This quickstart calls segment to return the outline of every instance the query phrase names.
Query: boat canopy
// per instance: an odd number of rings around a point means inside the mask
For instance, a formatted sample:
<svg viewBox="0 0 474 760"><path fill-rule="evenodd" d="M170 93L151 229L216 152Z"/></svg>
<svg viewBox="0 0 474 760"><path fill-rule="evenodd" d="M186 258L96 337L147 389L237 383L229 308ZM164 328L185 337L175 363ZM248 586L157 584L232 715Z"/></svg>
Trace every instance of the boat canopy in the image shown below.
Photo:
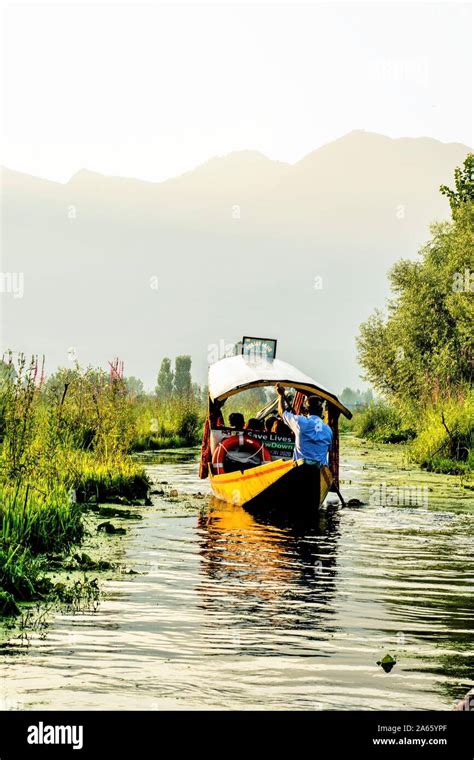
<svg viewBox="0 0 474 760"><path fill-rule="evenodd" d="M209 367L209 395L212 402L222 401L235 394L248 389L276 384L278 382L284 386L294 388L307 394L314 394L326 400L340 410L346 417L351 418L352 414L339 400L336 395L310 377L291 365L278 359L268 360L255 360L243 355L235 355L216 362Z"/></svg>

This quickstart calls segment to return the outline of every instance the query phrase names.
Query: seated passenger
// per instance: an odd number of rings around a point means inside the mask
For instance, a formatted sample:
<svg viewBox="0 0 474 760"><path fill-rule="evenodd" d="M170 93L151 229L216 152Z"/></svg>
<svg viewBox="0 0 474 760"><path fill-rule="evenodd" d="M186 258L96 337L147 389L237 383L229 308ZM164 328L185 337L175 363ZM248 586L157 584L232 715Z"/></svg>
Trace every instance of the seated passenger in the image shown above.
<svg viewBox="0 0 474 760"><path fill-rule="evenodd" d="M233 429L238 430L243 430L245 425L244 415L238 412L234 412L229 415L229 424Z"/></svg>
<svg viewBox="0 0 474 760"><path fill-rule="evenodd" d="M255 418L250 418L245 428L247 430L249 430L257 432L263 432L264 428L263 420Z"/></svg>
<svg viewBox="0 0 474 760"><path fill-rule="evenodd" d="M281 420L277 420L274 424L272 429L272 433L282 436L291 437L291 431L289 427Z"/></svg>
<svg viewBox="0 0 474 760"><path fill-rule="evenodd" d="M267 433L271 433L274 425L278 422L278 418L274 416L270 415L265 421L265 429Z"/></svg>

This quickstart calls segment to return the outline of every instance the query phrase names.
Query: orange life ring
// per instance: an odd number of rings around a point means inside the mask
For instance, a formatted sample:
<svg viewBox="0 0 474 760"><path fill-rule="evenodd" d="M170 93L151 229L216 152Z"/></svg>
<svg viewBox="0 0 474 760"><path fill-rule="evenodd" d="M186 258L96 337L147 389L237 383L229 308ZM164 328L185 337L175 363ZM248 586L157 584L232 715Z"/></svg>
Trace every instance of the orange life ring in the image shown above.
<svg viewBox="0 0 474 760"><path fill-rule="evenodd" d="M271 453L263 443L244 433L240 433L224 439L219 443L214 452L212 459L212 463L215 474L222 474L225 472L224 463L226 456L232 449L239 448L248 449L256 454L260 454L262 463L271 461Z"/></svg>

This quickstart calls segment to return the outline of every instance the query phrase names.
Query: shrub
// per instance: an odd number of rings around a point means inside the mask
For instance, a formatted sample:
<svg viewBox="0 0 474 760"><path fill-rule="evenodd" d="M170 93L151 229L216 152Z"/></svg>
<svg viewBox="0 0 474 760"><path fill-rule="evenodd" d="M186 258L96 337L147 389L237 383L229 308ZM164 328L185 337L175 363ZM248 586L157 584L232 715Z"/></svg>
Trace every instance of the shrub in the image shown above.
<svg viewBox="0 0 474 760"><path fill-rule="evenodd" d="M401 414L394 407L380 402L371 404L365 411L360 413L355 420L354 427L356 434L362 437L385 443L396 443L408 441L414 437L415 431L410 425L405 422Z"/></svg>
<svg viewBox="0 0 474 760"><path fill-rule="evenodd" d="M439 399L434 403L425 407L420 416L417 439L410 445L410 457L424 468L442 472L455 473L462 473L474 469L474 458L472 449L474 425L474 390L470 391Z"/></svg>

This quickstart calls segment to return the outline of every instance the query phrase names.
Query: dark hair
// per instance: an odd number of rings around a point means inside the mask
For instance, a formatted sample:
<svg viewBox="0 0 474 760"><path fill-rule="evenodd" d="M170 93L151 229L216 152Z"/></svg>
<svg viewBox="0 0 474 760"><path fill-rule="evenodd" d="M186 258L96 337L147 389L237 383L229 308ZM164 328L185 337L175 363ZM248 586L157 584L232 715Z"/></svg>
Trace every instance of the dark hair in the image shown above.
<svg viewBox="0 0 474 760"><path fill-rule="evenodd" d="M238 412L234 412L229 415L229 422L231 426L237 429L242 430L244 429L244 415Z"/></svg>
<svg viewBox="0 0 474 760"><path fill-rule="evenodd" d="M322 416L323 412L323 404L322 400L318 397L313 395L314 396L308 396L306 400L306 407L308 415L313 415Z"/></svg>
<svg viewBox="0 0 474 760"><path fill-rule="evenodd" d="M262 431L263 429L263 420L255 418L250 418L246 426L247 429L251 429L257 431Z"/></svg>
<svg viewBox="0 0 474 760"><path fill-rule="evenodd" d="M285 436L289 436L291 435L291 431L289 427L280 419L277 419L274 432L278 435Z"/></svg>
<svg viewBox="0 0 474 760"><path fill-rule="evenodd" d="M278 420L276 416L270 416L266 418L265 423L265 429L267 432L271 432L274 425Z"/></svg>

